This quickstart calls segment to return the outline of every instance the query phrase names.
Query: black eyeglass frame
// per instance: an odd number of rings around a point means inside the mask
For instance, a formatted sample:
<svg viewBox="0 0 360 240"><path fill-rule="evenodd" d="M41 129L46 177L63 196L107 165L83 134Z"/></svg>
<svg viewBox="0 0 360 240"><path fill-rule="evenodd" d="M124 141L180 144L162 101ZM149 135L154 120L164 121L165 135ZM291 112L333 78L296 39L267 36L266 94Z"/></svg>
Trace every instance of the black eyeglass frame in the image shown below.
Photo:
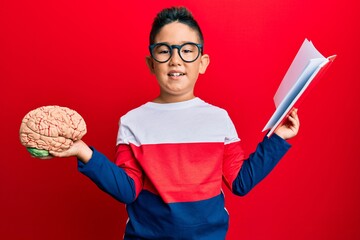
<svg viewBox="0 0 360 240"><path fill-rule="evenodd" d="M152 58L156 61L160 63L164 63L169 61L171 58L173 53L173 49L177 49L180 57L184 62L189 63L196 61L201 54L203 54L203 44L200 44L192 42L186 42L181 45L170 45L164 42L160 42L160 43L151 44L149 47L150 54ZM195 59L190 61L183 59L183 58L180 53L180 49L184 46L189 44L195 46L199 49L198 54ZM160 61L153 56L153 49L159 45L163 45L167 46L170 50L170 54L169 58L165 61Z"/></svg>

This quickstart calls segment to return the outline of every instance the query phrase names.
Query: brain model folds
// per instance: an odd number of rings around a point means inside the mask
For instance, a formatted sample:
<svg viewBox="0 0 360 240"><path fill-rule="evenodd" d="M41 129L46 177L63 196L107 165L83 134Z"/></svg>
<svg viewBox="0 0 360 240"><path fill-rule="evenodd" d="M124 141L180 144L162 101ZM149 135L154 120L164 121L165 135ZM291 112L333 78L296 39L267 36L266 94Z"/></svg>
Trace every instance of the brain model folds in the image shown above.
<svg viewBox="0 0 360 240"><path fill-rule="evenodd" d="M58 151L62 151L68 149L74 141L81 139L86 133L86 124L84 120L77 112L66 107L54 106L44 106L33 110L26 114L22 121L20 128L20 141L34 157L44 158L49 157L49 150Z"/></svg>

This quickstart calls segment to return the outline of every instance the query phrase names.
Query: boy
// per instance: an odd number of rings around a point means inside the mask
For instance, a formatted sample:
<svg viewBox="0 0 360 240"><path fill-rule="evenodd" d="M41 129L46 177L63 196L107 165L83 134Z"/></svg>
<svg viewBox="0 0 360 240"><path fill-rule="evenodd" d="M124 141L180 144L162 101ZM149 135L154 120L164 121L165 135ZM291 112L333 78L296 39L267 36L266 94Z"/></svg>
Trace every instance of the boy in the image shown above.
<svg viewBox="0 0 360 240"><path fill-rule="evenodd" d="M121 202L125 203L129 218L126 228L124 239L225 239L228 226L228 214L224 207L224 198L221 187L223 181L234 194L243 196L268 174L291 146L284 140L295 136L299 128L299 121L296 110L292 111L286 122L278 128L270 138L265 137L256 150L249 158L245 159L234 125L225 110L209 104L194 96L194 87L199 74L204 74L210 61L208 54L203 54L203 38L200 28L186 8L169 8L160 12L154 21L150 35L150 55L146 60L149 69L156 77L161 91L157 98L129 112L121 118L117 141L116 159L114 164L93 148L89 148L83 141L76 141L72 147L64 152L51 152L52 155L59 157L76 156L79 161L79 171L86 175L102 189Z"/></svg>

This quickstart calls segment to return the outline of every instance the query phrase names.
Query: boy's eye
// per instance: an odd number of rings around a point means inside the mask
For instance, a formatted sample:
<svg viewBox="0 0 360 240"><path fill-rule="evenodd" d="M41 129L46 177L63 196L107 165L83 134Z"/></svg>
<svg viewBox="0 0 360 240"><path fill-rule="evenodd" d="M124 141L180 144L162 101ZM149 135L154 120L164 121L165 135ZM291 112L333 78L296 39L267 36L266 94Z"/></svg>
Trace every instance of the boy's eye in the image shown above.
<svg viewBox="0 0 360 240"><path fill-rule="evenodd" d="M157 53L160 54L168 54L169 52L169 50L161 50Z"/></svg>
<svg viewBox="0 0 360 240"><path fill-rule="evenodd" d="M166 46L160 46L155 49L156 54L169 54L170 52L169 48Z"/></svg>
<svg viewBox="0 0 360 240"><path fill-rule="evenodd" d="M182 52L185 53L190 53L194 51L191 49L183 49Z"/></svg>
<svg viewBox="0 0 360 240"><path fill-rule="evenodd" d="M185 54L189 54L197 51L196 48L196 46L190 44L186 44L188 45L184 45L181 49L181 52Z"/></svg>

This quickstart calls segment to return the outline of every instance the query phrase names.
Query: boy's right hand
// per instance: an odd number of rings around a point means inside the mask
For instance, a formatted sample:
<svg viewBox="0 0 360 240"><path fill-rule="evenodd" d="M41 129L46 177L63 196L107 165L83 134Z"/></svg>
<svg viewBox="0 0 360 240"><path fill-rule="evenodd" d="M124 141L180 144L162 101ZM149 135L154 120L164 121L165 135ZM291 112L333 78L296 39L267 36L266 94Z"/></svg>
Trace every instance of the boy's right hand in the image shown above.
<svg viewBox="0 0 360 240"><path fill-rule="evenodd" d="M49 151L50 154L55 157L70 157L74 156L84 163L86 163L91 159L93 151L88 147L88 145L81 140L78 140L71 145L69 149L63 151L57 152L59 151Z"/></svg>

